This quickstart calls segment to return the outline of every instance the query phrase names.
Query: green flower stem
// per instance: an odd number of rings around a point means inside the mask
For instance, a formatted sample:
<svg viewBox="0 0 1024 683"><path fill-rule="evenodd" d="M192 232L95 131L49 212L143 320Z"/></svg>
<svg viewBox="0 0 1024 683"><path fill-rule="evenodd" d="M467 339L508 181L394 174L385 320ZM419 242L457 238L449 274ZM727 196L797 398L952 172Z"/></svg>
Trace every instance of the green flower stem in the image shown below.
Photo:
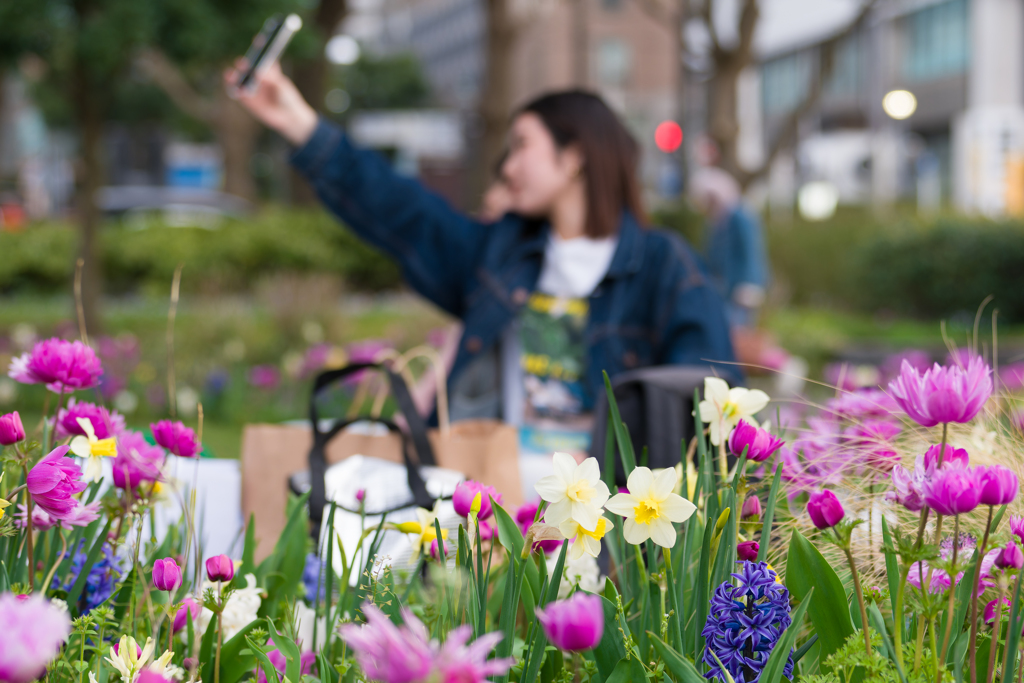
<svg viewBox="0 0 1024 683"><path fill-rule="evenodd" d="M987 681L991 683L994 679L995 659L999 641L999 635L1001 627L1003 610L1001 602L1002 596L1001 591L996 594L996 613L993 628L992 638L989 657Z"/></svg>
<svg viewBox="0 0 1024 683"><path fill-rule="evenodd" d="M916 647L913 671L918 671L921 665L922 654L924 641L925 620L919 617L918 620L916 640Z"/></svg>
<svg viewBox="0 0 1024 683"><path fill-rule="evenodd" d="M903 655L902 651L903 623L904 621L903 612L904 587L907 582L911 566L907 566L906 570L902 572L901 580L898 585L897 590L893 616L894 626L894 646L898 669L903 672Z"/></svg>
<svg viewBox="0 0 1024 683"><path fill-rule="evenodd" d="M945 656L949 643L953 619L955 600L955 583L951 582L949 590L949 594L946 626L941 649L939 656L939 665L936 671L936 683L940 683L942 674L942 669L945 665ZM958 548L959 526L959 515L954 516L953 554L952 559L950 577L955 576Z"/></svg>
<svg viewBox="0 0 1024 683"><path fill-rule="evenodd" d="M862 622L862 630L864 637L866 654L870 656L872 652L868 627L868 622L865 604L858 574L853 556L848 543L843 545L843 549L846 555L851 571L856 595L860 611Z"/></svg>
<svg viewBox="0 0 1024 683"><path fill-rule="evenodd" d="M970 683L977 683L976 655L977 645L977 637L979 628L978 621L978 593L975 589L972 593L970 625L971 623L971 632L969 650ZM986 552L993 516L994 507L989 505L988 517L983 538L975 564L972 586L977 586L980 577L981 561ZM955 544L958 539L954 539ZM996 648L992 648L993 653Z"/></svg>
<svg viewBox="0 0 1024 683"><path fill-rule="evenodd" d="M214 673L214 683L219 683L220 663L222 644L223 633L222 614L224 606L222 596L222 582L217 581L218 591L218 610L216 615L217 621L217 636Z"/></svg>
<svg viewBox="0 0 1024 683"><path fill-rule="evenodd" d="M941 675L941 669L938 660L938 649L936 641L935 626L935 618L929 618L927 623L931 647L933 666L938 673L937 675Z"/></svg>

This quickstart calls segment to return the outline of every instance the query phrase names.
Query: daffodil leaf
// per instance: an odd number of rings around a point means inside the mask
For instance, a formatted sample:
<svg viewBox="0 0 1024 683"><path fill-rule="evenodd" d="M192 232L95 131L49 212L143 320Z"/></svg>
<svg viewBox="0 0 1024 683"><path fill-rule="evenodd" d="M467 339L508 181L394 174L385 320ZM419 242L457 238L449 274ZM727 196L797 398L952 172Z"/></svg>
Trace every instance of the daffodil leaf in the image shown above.
<svg viewBox="0 0 1024 683"><path fill-rule="evenodd" d="M706 683L705 679L693 663L653 633L649 633L649 637L660 657L665 664L667 669L672 673L678 683Z"/></svg>
<svg viewBox="0 0 1024 683"><path fill-rule="evenodd" d="M814 591L813 586L806 595L792 615L792 622L779 638L765 666L759 679L761 683L779 683L783 677L784 669L790 655L797 636L801 629L804 617L812 598Z"/></svg>
<svg viewBox="0 0 1024 683"><path fill-rule="evenodd" d="M823 556L800 532L794 529L789 545L785 584L794 598L802 603L806 602L814 587L818 588L818 594L808 613L809 617L820 640L820 661L824 662L828 657L842 646L854 631L854 626L851 618L848 597L841 581L835 571Z"/></svg>
<svg viewBox="0 0 1024 683"><path fill-rule="evenodd" d="M280 683L278 672L269 659L265 651L259 647L251 637L245 636L250 648L255 652L255 656L263 672L267 679L268 683Z"/></svg>
<svg viewBox="0 0 1024 683"><path fill-rule="evenodd" d="M492 498L492 507L497 525L499 539L501 543L517 562L521 554L524 546L524 539L519 527L516 523L503 508L495 503Z"/></svg>

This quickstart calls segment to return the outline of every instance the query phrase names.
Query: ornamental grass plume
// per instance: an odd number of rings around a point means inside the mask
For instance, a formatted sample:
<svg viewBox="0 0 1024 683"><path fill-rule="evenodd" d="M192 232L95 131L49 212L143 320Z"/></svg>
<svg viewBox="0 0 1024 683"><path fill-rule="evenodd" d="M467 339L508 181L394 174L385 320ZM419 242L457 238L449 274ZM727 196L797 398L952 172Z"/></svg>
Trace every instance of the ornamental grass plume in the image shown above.
<svg viewBox="0 0 1024 683"><path fill-rule="evenodd" d="M577 591L571 598L552 602L542 609L538 608L536 614L549 642L561 650L579 652L595 648L601 641L604 631L604 610L600 597Z"/></svg>
<svg viewBox="0 0 1024 683"><path fill-rule="evenodd" d="M196 457L200 451L200 445L195 431L178 421L163 420L150 425L150 429L157 444L176 456L187 458Z"/></svg>
<svg viewBox="0 0 1024 683"><path fill-rule="evenodd" d="M943 423L965 423L971 421L980 411L992 393L993 387L990 367L978 356L973 356L964 368L959 365L943 366L936 364L922 374L905 360L901 364L900 375L889 384L889 391L898 404L911 418L924 427L930 427Z"/></svg>
<svg viewBox="0 0 1024 683"><path fill-rule="evenodd" d="M8 376L17 381L26 384L46 384L48 389L56 393L65 393L96 387L103 373L101 364L93 349L80 341L68 341L57 338L37 342L31 351L11 360Z"/></svg>
<svg viewBox="0 0 1024 683"><path fill-rule="evenodd" d="M433 655L428 632L421 622L408 610L403 610L404 626L395 626L387 616L371 603L362 604L362 611L366 618L366 625L346 624L339 627L340 635L352 649L358 664L367 678L384 683L416 683L427 679L433 668Z"/></svg>
<svg viewBox="0 0 1024 683"><path fill-rule="evenodd" d="M778 582L776 573L764 562L742 562L740 571L731 575L737 580L738 586L727 580L717 587L711 599L708 617L702 632L707 644L702 662L710 668L706 676L709 680L715 677L725 681L727 673L737 683L752 683L758 679L781 635L790 626L789 593L785 586ZM783 671L784 675L792 681L794 665L791 651Z"/></svg>
<svg viewBox="0 0 1024 683"><path fill-rule="evenodd" d="M0 640L0 681L7 683L27 683L43 677L47 666L59 653L61 647L70 634L72 626L69 615L41 595L17 596L8 592L0 595L0 622L3 626L3 636Z"/></svg>

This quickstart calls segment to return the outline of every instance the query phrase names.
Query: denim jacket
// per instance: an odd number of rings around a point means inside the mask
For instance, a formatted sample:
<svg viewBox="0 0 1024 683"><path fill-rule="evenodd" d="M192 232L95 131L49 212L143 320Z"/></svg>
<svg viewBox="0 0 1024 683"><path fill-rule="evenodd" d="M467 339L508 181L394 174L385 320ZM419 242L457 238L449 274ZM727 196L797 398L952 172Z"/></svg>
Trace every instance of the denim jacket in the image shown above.
<svg viewBox="0 0 1024 683"><path fill-rule="evenodd" d="M448 381L450 392L465 370L483 356L492 355L501 338L537 285L550 226L509 214L493 224L485 224L459 212L414 179L397 175L380 154L356 148L339 127L321 119L310 140L292 154L291 163L310 181L324 204L358 235L396 260L408 285L442 309L463 321L464 331ZM586 337L588 350L585 381L587 408L604 388L602 370L613 377L624 370L653 365L703 364L734 361L722 301L691 251L680 238L662 231L644 229L626 212L620 223L617 248L605 278L590 296ZM741 378L735 366L720 365L719 374L734 380Z"/></svg>

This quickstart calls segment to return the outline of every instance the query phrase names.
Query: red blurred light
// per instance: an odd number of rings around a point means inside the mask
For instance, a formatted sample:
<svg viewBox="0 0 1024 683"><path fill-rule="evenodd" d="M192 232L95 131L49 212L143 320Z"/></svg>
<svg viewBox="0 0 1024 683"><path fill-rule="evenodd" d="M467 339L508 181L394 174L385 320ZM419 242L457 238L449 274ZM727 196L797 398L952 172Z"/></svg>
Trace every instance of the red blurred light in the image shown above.
<svg viewBox="0 0 1024 683"><path fill-rule="evenodd" d="M680 126L676 122L669 120L661 122L656 128L655 133L655 145L662 151L668 153L676 151L681 145L683 138L683 132Z"/></svg>

